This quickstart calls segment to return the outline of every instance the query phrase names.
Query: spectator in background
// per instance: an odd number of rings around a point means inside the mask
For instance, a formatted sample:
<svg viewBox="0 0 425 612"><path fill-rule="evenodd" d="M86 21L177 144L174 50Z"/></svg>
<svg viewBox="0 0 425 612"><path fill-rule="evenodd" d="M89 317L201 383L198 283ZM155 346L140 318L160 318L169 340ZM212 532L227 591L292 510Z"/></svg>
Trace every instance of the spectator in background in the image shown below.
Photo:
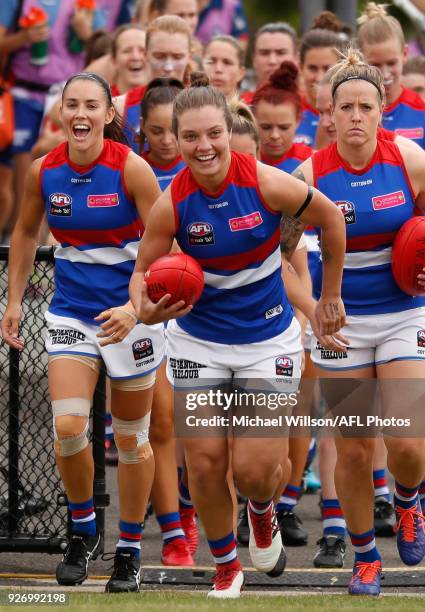
<svg viewBox="0 0 425 612"><path fill-rule="evenodd" d="M425 56L416 56L418 57L413 57L407 60L403 67L402 79L401 80L403 86L416 92L425 100Z"/></svg>
<svg viewBox="0 0 425 612"><path fill-rule="evenodd" d="M226 34L231 35L238 39L246 48L248 44L249 34L247 20L243 9L241 0L198 0L199 14L199 21L196 33L197 38L204 44L208 43L213 37L222 34Z"/></svg>

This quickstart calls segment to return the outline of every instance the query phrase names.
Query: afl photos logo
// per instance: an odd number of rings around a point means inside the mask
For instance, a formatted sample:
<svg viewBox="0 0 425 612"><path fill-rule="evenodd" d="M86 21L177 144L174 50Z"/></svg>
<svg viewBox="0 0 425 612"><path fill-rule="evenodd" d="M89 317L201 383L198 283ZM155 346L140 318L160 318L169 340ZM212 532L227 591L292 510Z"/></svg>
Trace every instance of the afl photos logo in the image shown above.
<svg viewBox="0 0 425 612"><path fill-rule="evenodd" d="M200 221L192 223L187 227L187 231L189 244L194 246L201 245L209 245L214 244L214 233L213 226L209 223Z"/></svg>
<svg viewBox="0 0 425 612"><path fill-rule="evenodd" d="M275 370L277 376L286 376L293 377L293 361L291 358L284 356L276 358L275 363Z"/></svg>
<svg viewBox="0 0 425 612"><path fill-rule="evenodd" d="M344 215L346 225L356 223L356 217L354 203L347 201L336 201L335 203Z"/></svg>
<svg viewBox="0 0 425 612"><path fill-rule="evenodd" d="M72 197L67 194L61 193L55 193L50 195L49 199L50 209L50 214L55 216L68 217L72 215Z"/></svg>

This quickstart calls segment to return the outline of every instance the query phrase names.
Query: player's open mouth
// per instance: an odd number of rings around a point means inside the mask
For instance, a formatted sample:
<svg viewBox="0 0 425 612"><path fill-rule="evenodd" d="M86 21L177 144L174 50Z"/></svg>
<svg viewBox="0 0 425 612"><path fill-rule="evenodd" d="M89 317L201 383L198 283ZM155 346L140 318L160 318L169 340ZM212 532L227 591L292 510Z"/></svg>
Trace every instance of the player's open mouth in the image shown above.
<svg viewBox="0 0 425 612"><path fill-rule="evenodd" d="M196 156L197 161L201 162L202 163L207 163L214 160L216 158L216 154L212 154L208 155L200 155Z"/></svg>
<svg viewBox="0 0 425 612"><path fill-rule="evenodd" d="M84 124L75 124L72 129L72 130L74 137L78 140L83 140L87 137L91 130L90 127Z"/></svg>
<svg viewBox="0 0 425 612"><path fill-rule="evenodd" d="M138 64L136 65L132 65L128 66L128 69L130 72L137 73L143 70L144 66L143 64Z"/></svg>

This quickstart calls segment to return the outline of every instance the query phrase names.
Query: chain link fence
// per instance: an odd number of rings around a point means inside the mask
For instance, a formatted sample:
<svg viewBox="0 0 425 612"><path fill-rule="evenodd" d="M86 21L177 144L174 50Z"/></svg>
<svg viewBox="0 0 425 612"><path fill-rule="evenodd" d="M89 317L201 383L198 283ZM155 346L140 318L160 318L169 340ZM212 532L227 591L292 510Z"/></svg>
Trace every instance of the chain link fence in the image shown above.
<svg viewBox="0 0 425 612"><path fill-rule="evenodd" d="M2 343L0 350L0 551L60 552L65 547L69 526L67 502L55 464L53 445L52 419L47 377L47 353L44 348L45 326L44 315L54 291L54 248L43 247L38 249L32 274L23 299L23 315L20 333L25 342L25 347L21 354ZM109 503L105 491L104 436L104 378L102 376L96 392L93 413L93 452L96 464L94 490L98 525L102 533L104 529L104 507ZM7 303L8 247L0 247L0 310L2 315Z"/></svg>

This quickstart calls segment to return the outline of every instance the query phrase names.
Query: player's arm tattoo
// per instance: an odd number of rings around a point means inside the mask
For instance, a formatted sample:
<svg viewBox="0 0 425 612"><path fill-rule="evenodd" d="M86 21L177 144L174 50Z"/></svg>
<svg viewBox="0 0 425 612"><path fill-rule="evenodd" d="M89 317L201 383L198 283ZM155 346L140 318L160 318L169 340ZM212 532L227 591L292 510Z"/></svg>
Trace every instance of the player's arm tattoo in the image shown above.
<svg viewBox="0 0 425 612"><path fill-rule="evenodd" d="M323 246L321 252L322 262L325 264L327 264L331 262L332 258L331 252L326 248L324 247Z"/></svg>
<svg viewBox="0 0 425 612"><path fill-rule="evenodd" d="M304 230L305 225L300 220L283 214L282 217L280 227L280 243L281 251L289 261L295 249ZM304 174L300 168L296 168L291 174L296 178L304 182L306 182Z"/></svg>
<svg viewBox="0 0 425 612"><path fill-rule="evenodd" d="M289 261L294 252L302 234L305 226L303 222L298 219L283 214L280 224L280 245L281 251Z"/></svg>
<svg viewBox="0 0 425 612"><path fill-rule="evenodd" d="M294 177L304 182L307 182L304 174L302 170L298 167L291 173Z"/></svg>

